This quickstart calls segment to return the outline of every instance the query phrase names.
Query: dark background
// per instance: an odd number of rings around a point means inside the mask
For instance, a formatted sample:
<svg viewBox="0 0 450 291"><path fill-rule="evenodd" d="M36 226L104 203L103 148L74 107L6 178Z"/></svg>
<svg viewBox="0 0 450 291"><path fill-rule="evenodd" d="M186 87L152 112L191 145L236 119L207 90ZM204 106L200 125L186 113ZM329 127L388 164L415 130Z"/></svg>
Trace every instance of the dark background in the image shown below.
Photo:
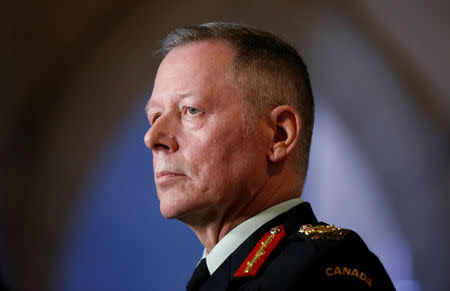
<svg viewBox="0 0 450 291"><path fill-rule="evenodd" d="M3 276L19 290L182 290L202 252L202 247L188 228L176 221L167 221L161 217L152 179L151 155L142 142L148 125L143 111L160 57L151 55L164 35L176 26L217 20L241 22L266 29L282 36L296 46L310 69L312 84L318 105L310 172L303 198L312 204L321 220L357 230L380 257L399 290L448 290L450 286L449 184L450 70L449 1L276 1L105 1L19 1L3 1L0 5L1 58L0 141L1 176L0 187L0 254Z"/></svg>

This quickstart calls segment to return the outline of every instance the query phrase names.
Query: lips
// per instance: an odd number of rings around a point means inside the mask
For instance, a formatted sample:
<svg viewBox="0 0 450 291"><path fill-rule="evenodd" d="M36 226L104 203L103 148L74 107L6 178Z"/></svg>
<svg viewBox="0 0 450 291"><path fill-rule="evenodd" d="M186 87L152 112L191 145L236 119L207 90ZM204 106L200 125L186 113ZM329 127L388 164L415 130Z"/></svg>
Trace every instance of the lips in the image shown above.
<svg viewBox="0 0 450 291"><path fill-rule="evenodd" d="M155 177L158 179L166 177L184 176L186 176L183 174L178 172L166 171L160 171L156 173Z"/></svg>
<svg viewBox="0 0 450 291"><path fill-rule="evenodd" d="M186 176L186 175L180 172L166 171L158 171L160 172L156 172L155 178L155 182L160 186L166 185L167 186L173 183L170 182L175 182L176 180Z"/></svg>
<svg viewBox="0 0 450 291"><path fill-rule="evenodd" d="M159 184L184 177L189 176L188 174L189 172L187 168L183 166L180 162L177 162L168 158L167 156L163 155L158 155L156 158L155 155L153 163L154 165L155 181Z"/></svg>

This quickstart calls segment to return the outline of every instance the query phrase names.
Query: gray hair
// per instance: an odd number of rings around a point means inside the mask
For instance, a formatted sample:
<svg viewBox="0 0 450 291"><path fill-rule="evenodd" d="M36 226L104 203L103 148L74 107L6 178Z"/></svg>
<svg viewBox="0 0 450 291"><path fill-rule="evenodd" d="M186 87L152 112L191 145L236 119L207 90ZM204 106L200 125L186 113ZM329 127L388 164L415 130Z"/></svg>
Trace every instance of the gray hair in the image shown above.
<svg viewBox="0 0 450 291"><path fill-rule="evenodd" d="M247 108L246 113L247 124L254 124L257 117L267 113L277 106L286 104L295 108L301 117L302 125L300 140L295 151L298 164L297 168L305 179L307 171L314 120L314 102L307 68L302 59L293 47L278 37L265 31L248 26L232 23L213 22L194 26L187 26L178 28L169 33L162 42L161 52L165 57L172 49L189 43L206 40L215 40L228 42L234 49L236 53L232 68L236 82L243 94Z"/></svg>

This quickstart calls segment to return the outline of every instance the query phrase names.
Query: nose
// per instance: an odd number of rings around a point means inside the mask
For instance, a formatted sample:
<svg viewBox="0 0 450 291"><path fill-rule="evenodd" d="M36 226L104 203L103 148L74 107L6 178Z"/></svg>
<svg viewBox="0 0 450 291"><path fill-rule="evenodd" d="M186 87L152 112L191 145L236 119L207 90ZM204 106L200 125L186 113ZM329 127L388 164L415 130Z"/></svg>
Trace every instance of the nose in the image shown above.
<svg viewBox="0 0 450 291"><path fill-rule="evenodd" d="M179 146L176 139L174 135L174 131L170 129L170 122L168 118L160 117L148 130L145 135L144 138L145 145L155 153L161 152L165 152L170 153L177 151Z"/></svg>

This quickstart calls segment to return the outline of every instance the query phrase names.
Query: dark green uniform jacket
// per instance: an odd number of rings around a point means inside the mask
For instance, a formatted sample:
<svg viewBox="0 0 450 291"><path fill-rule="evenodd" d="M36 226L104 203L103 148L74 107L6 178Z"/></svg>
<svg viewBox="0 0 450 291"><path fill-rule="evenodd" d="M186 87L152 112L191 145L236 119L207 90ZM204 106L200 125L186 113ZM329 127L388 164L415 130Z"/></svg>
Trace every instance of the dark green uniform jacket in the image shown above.
<svg viewBox="0 0 450 291"><path fill-rule="evenodd" d="M368 249L363 241L355 232L332 227L326 228L327 224L318 223L309 204L304 202L264 224L235 250L209 278L200 286L193 286L188 283L187 290L215 291L228 290L274 290L279 291L290 290L395 290L389 277L378 258ZM262 241L266 241L271 229L280 227L284 230L283 237L274 238L267 246L261 247ZM258 265L249 273L241 272L251 263ZM298 231L303 226L303 232ZM266 257L261 265L264 256Z"/></svg>

